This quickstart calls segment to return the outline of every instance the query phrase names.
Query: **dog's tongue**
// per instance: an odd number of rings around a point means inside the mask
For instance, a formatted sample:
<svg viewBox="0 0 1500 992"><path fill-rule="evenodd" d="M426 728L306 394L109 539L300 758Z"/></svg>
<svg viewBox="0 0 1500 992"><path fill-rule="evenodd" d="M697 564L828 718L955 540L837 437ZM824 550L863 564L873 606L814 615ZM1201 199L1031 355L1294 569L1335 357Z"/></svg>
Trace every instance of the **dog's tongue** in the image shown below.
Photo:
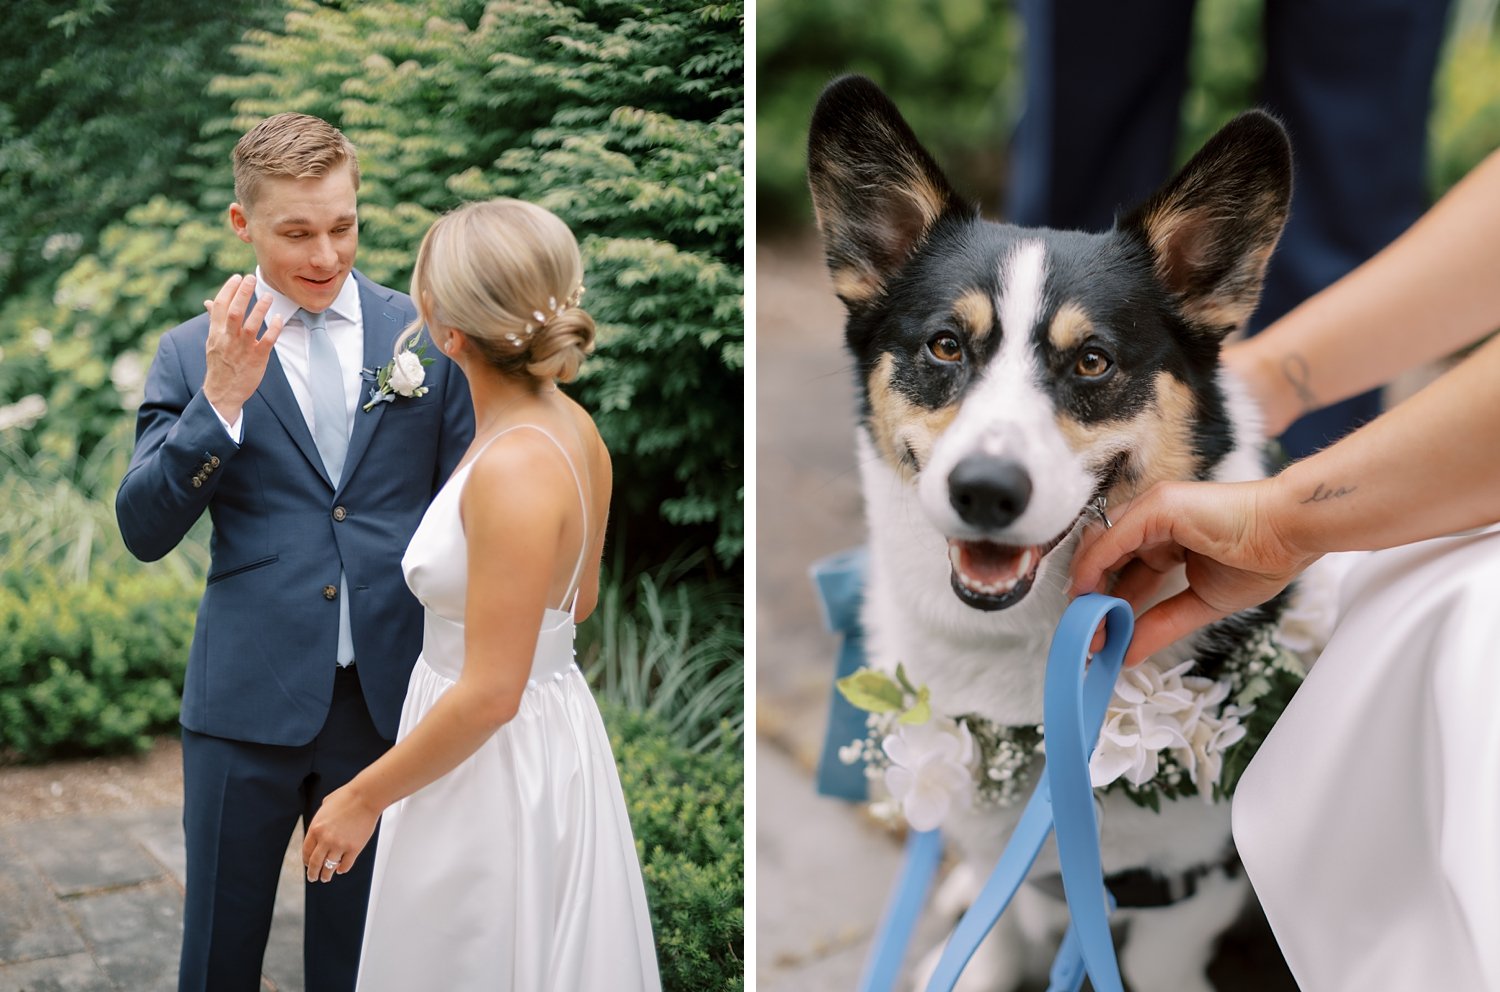
<svg viewBox="0 0 1500 992"><path fill-rule="evenodd" d="M999 594L1010 590L1022 579L1030 576L1040 558L1036 548L1002 545L990 542L949 540L949 555L956 574L964 585L975 592L990 594Z"/></svg>

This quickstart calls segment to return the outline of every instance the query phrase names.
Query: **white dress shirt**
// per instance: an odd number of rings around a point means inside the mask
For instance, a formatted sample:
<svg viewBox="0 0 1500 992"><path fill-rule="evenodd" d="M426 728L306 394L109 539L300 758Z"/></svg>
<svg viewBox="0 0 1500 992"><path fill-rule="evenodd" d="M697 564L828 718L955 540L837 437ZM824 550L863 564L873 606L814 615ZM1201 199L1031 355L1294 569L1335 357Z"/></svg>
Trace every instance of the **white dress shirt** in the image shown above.
<svg viewBox="0 0 1500 992"><path fill-rule="evenodd" d="M346 277L337 297L327 310L327 331L335 347L342 373L347 417L346 432L351 434L362 391L361 369L364 351L362 314L357 283L352 274ZM313 426L313 404L309 383L309 332L298 315L299 306L263 281L258 266L256 272L258 296L268 296L273 301L266 315L267 324L278 314L284 318L284 327L273 347L310 431ZM239 445L243 434L243 413L231 424L219 417L233 442Z"/></svg>

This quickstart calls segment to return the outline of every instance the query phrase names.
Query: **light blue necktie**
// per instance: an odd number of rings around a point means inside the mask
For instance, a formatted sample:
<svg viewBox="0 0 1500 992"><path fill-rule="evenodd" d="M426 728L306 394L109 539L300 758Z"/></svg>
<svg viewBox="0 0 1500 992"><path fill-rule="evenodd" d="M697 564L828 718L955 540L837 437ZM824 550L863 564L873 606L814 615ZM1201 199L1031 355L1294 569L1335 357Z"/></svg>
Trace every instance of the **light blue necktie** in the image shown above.
<svg viewBox="0 0 1500 992"><path fill-rule="evenodd" d="M342 475L349 443L343 374L335 347L327 331L326 312L313 313L304 309L298 311L309 334L309 382L313 411L312 433L317 448L330 478L336 489ZM337 662L341 667L348 665L354 657L346 576L341 571L339 599L339 626Z"/></svg>

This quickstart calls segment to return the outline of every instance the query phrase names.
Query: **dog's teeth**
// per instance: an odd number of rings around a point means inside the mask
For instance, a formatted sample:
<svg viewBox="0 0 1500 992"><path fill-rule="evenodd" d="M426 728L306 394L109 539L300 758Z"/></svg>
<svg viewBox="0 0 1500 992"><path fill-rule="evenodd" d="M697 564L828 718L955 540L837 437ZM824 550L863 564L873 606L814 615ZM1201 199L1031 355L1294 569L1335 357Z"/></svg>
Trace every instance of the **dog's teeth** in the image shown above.
<svg viewBox="0 0 1500 992"><path fill-rule="evenodd" d="M1027 548L1021 555L1017 571L1018 576L1024 576L1029 574L1033 561L1033 549Z"/></svg>
<svg viewBox="0 0 1500 992"><path fill-rule="evenodd" d="M951 565L962 574L962 568L961 563L962 553L960 547L956 544L950 543L948 551Z"/></svg>

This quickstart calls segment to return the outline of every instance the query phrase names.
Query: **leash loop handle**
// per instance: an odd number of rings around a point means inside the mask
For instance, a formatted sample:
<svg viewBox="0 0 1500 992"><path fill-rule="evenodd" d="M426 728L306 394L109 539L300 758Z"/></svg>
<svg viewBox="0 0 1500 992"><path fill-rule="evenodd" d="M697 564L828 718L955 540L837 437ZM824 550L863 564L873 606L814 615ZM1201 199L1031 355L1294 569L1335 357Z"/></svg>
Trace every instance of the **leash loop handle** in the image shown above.
<svg viewBox="0 0 1500 992"><path fill-rule="evenodd" d="M1134 616L1125 600L1092 593L1075 600L1063 614L1049 652L1044 693L1044 733L1047 749L1046 768L996 866L979 895L954 930L927 985L927 992L950 992L978 946L1013 899L1050 833L1055 829L1071 923L1054 967L1052 992L1077 992L1085 969L1097 992L1124 992L1106 919L1113 904L1103 884L1098 825L1087 766L1133 632ZM1107 621L1105 645L1090 664L1088 650L1099 622ZM887 989L894 975L884 985L863 987ZM1079 968L1074 954L1081 955L1083 967Z"/></svg>
<svg viewBox="0 0 1500 992"><path fill-rule="evenodd" d="M1048 755L1045 772L1052 796L1054 822L1065 896L1086 969L1096 992L1124 992L1108 924L1110 901L1103 883L1099 829L1088 765L1133 632L1134 616L1128 603L1116 598L1093 594L1076 599L1064 614L1050 649L1044 693L1044 721ZM1106 621L1106 644L1090 663L1087 650L1100 621Z"/></svg>

